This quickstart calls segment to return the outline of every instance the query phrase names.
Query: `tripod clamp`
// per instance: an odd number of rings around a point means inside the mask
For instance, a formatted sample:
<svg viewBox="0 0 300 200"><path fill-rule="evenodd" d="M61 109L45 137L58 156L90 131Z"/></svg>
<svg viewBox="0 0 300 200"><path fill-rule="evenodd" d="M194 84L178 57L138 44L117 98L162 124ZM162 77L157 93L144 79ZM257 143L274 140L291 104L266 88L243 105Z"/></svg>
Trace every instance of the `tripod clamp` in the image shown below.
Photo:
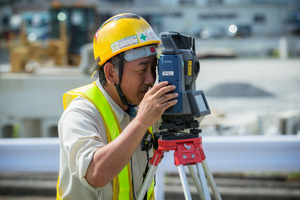
<svg viewBox="0 0 300 200"><path fill-rule="evenodd" d="M170 151L174 150L175 165L177 166L181 164L186 165L190 165L195 164L201 162L205 159L205 156L202 147L202 139L201 137L191 138L187 138L174 140L175 136L163 140L159 139L158 142L158 147L156 151L154 153L153 157L150 161L151 164L157 166L160 162L161 158L163 155L165 151Z"/></svg>
<svg viewBox="0 0 300 200"><path fill-rule="evenodd" d="M142 200L145 194L149 188L156 171L165 151L170 151L174 150L174 163L178 168L184 193L185 199L187 200L191 200L191 195L188 188L188 184L185 172L183 166L188 166L189 170L191 174L199 195L200 199L205 200L210 200L210 194L207 186L206 177L209 182L215 199L218 200L222 200L208 166L205 157L206 159L202 146L202 137L200 137L196 134L180 135L181 136L170 134L172 135L165 136L161 135L159 139L157 139L157 147L151 160L150 161L151 166L150 167L139 194L138 200ZM196 165L198 176L193 167L191 167Z"/></svg>

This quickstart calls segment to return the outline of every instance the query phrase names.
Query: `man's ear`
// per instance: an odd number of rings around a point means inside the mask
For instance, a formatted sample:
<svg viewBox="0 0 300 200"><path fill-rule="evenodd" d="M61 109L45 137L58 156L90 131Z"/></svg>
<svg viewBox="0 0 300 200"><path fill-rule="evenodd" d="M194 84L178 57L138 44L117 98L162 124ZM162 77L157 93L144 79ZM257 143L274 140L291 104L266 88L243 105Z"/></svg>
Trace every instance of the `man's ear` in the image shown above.
<svg viewBox="0 0 300 200"><path fill-rule="evenodd" d="M111 62L107 62L104 66L104 71L107 81L108 84L114 85L118 83L118 75L117 71L114 67L114 66Z"/></svg>

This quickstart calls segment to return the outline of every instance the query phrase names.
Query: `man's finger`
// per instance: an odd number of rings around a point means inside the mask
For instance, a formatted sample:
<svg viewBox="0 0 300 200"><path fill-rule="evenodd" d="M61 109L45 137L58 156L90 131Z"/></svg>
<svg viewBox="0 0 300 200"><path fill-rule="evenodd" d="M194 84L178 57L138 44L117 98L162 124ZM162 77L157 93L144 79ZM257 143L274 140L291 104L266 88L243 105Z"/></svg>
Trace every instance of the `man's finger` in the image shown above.
<svg viewBox="0 0 300 200"><path fill-rule="evenodd" d="M160 89L163 87L168 85L169 83L166 81L162 81L164 82L161 82L155 85L148 91L150 95L151 94L154 94Z"/></svg>
<svg viewBox="0 0 300 200"><path fill-rule="evenodd" d="M173 106L178 102L175 98L174 100L172 100L168 101L163 104L164 110L164 111Z"/></svg>
<svg viewBox="0 0 300 200"><path fill-rule="evenodd" d="M170 94L166 94L161 97L162 99L162 103L163 103L173 100L178 97L178 93L168 93Z"/></svg>
<svg viewBox="0 0 300 200"><path fill-rule="evenodd" d="M160 88L155 94L158 98L163 96L169 93L173 93L171 92L173 91L177 88L176 87L175 85L167 85L167 86Z"/></svg>

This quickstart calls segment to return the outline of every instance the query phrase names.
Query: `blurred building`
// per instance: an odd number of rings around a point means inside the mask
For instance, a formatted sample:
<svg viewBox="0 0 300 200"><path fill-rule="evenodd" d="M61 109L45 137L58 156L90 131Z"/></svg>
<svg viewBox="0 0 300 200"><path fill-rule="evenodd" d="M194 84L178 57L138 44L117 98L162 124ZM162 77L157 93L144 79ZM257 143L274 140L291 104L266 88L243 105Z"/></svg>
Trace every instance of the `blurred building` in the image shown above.
<svg viewBox="0 0 300 200"><path fill-rule="evenodd" d="M157 0L150 1L146 0L90 0L86 1L56 0L48 0L44 1L32 0L22 0L18 1L8 0L0 0L1 9L0 20L0 33L8 28L12 15L21 15L25 12L33 11L36 12L48 11L52 4L57 3L64 5L81 4L90 5L94 5L97 9L98 18L103 21L108 17L121 12L134 12L143 16L148 20L157 32L172 30L179 31L191 35L200 37L205 39L210 38L262 36L275 37L288 34L299 35L300 23L300 2L296 0L246 0L242 1L236 0Z"/></svg>
<svg viewBox="0 0 300 200"><path fill-rule="evenodd" d="M58 38L59 31L58 26L59 21L63 19L62 16L66 15L68 34L70 41L69 53L76 54L80 53L80 48L83 44L92 42L93 35L101 24L107 19L112 16L119 13L130 12L138 14L145 18L151 25L156 33L172 30L180 32L197 38L196 43L201 43L202 49L221 48L231 49L230 51L238 52L239 56L273 56L278 57L280 51L287 51L285 54L291 57L298 57L300 54L300 43L297 38L300 36L300 1L294 0L198 0L114 0L48 0L44 1L32 0L0 0L0 40L8 40L10 33L19 33L22 21L26 23L26 29L28 40L32 41L39 40L43 41L52 38ZM91 6L94 10L87 15L83 9L79 10L79 6ZM60 5L62 9L58 12L53 12L53 5ZM237 41L231 39L244 39ZM66 9L72 7L72 11ZM211 43L215 41L218 43Z"/></svg>
<svg viewBox="0 0 300 200"><path fill-rule="evenodd" d="M142 0L115 0L111 1L103 0L99 2L98 10L100 14L113 15L124 11L137 13L146 17L159 32L169 30L179 31L191 35L201 37L205 39L210 38L217 38L237 36L240 37L259 36L276 37L288 34L296 34L299 27L299 20L300 2L293 0L247 0L243 1L233 0L164 0L160 1L156 0L152 1Z"/></svg>

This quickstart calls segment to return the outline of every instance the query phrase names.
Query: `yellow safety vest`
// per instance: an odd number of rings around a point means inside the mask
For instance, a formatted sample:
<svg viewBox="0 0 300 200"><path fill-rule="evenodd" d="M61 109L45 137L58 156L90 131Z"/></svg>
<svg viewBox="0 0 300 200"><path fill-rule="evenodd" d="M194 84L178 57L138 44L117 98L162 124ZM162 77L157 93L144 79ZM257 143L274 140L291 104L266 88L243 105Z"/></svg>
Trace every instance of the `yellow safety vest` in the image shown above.
<svg viewBox="0 0 300 200"><path fill-rule="evenodd" d="M114 112L104 96L100 90L96 85L94 81L93 83L74 89L68 92L63 95L63 105L65 110L74 98L80 96L89 100L96 107L100 114L103 120L106 130L108 143L118 137L121 132L120 124L119 123ZM129 162L118 175L118 176L113 179L113 200L133 200L133 195L130 167ZM148 191L147 196L147 200L154 199L154 180L152 183ZM57 200L62 200L61 196L59 193L59 179L58 177L57 188ZM150 127L148 132L152 133L152 127Z"/></svg>

